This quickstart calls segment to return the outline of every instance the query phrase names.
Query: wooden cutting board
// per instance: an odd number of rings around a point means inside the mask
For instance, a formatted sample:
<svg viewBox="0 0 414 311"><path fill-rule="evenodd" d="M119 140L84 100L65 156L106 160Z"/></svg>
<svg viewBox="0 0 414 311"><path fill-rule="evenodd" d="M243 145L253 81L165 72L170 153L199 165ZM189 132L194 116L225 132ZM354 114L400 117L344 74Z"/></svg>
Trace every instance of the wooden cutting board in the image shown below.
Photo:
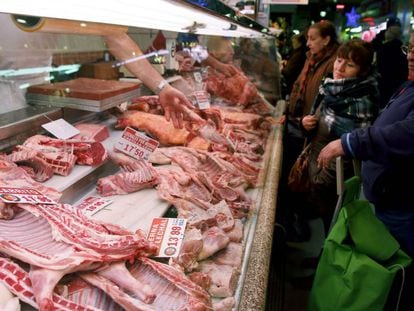
<svg viewBox="0 0 414 311"><path fill-rule="evenodd" d="M105 99L139 89L140 83L134 82L128 82L87 78L78 78L71 80L62 82L32 86L28 88L28 93L55 96L70 97L75 98L95 100L100 100Z"/></svg>

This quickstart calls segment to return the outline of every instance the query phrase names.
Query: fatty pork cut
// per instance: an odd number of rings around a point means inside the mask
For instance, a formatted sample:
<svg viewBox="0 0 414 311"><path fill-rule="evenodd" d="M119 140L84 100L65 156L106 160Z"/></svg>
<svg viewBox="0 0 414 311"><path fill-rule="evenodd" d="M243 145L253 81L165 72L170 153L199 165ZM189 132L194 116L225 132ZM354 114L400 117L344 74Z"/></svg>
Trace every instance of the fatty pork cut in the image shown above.
<svg viewBox="0 0 414 311"><path fill-rule="evenodd" d="M128 126L145 132L159 141L163 145L182 145L186 144L189 133L186 129L178 129L174 128L172 122L167 121L165 117L160 115L157 115L140 111L126 111L121 118L119 118L117 123L116 128L123 129Z"/></svg>

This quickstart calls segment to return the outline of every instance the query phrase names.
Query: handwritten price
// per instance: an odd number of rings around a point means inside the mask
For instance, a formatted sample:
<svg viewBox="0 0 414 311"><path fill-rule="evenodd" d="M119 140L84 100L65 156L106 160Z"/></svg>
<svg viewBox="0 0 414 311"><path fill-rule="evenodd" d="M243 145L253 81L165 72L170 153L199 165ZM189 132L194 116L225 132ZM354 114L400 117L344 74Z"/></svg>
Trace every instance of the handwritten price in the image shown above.
<svg viewBox="0 0 414 311"><path fill-rule="evenodd" d="M123 148L123 151L135 157L135 158L137 157L141 158L144 157L144 151L140 149L133 145L127 144L125 144Z"/></svg>

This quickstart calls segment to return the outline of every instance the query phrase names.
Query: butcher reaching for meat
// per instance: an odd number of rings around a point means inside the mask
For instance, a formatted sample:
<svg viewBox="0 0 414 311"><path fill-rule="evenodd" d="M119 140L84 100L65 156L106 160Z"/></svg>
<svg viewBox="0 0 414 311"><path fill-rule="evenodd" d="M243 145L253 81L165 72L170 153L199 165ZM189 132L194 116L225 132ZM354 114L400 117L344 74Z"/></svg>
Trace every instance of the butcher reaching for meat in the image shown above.
<svg viewBox="0 0 414 311"><path fill-rule="evenodd" d="M183 93L168 84L162 77L150 64L146 59L140 59L133 62L129 62L125 64L126 68L137 77L149 88L155 93L159 95L159 100L165 112L165 116L168 121L171 120L175 128L183 128L183 119L189 119L196 123L204 123L203 119L191 110L193 106ZM104 36L109 51L120 61L125 61L143 54L143 53L137 44L125 33L118 33Z"/></svg>

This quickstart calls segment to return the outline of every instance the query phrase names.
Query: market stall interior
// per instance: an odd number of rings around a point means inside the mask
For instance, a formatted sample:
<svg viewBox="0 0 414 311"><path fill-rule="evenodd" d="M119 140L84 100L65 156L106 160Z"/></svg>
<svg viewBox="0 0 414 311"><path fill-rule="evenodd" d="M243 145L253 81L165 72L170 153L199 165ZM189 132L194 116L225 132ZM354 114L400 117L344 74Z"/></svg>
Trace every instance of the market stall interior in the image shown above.
<svg viewBox="0 0 414 311"><path fill-rule="evenodd" d="M183 1L122 1L115 9L109 0L93 4L82 1L62 1L58 6L39 0L35 6L4 0L0 5L0 91L2 103L0 111L0 290L5 293L0 308L31 310L241 310L264 309L281 157L281 125L276 122L285 108L278 87L279 76L273 37L255 25L246 26L233 16L223 17ZM183 124L168 122L162 96L166 87L175 89L174 94L183 94L191 105L185 109ZM229 57L225 62L212 44L213 35L223 35ZM115 50L113 46L119 38L134 43L132 50ZM210 42L210 54L202 56ZM230 75L226 74L226 69L236 70Z"/></svg>

